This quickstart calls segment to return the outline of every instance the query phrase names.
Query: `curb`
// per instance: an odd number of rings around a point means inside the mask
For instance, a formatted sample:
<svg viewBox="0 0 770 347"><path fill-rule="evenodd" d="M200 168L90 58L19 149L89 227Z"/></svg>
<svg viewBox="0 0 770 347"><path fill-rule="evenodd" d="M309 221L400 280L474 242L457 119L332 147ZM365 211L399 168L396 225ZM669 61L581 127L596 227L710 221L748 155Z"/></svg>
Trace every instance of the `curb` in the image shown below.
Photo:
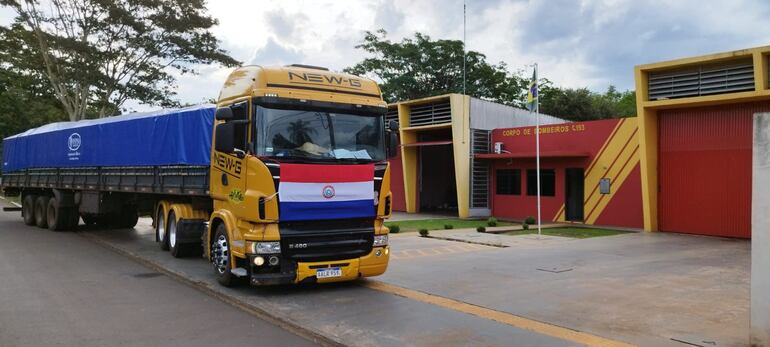
<svg viewBox="0 0 770 347"><path fill-rule="evenodd" d="M434 236L428 235L426 236L421 236L421 237L441 240L459 242L480 245L501 248L506 248L510 247L510 246L499 244L488 243L484 242L472 241L463 239L448 237Z"/></svg>
<svg viewBox="0 0 770 347"><path fill-rule="evenodd" d="M322 333L302 326L291 321L285 317L282 317L248 303L239 300L211 288L206 283L199 281L195 281L186 277L181 273L169 270L163 266L157 263L142 257L133 252L121 248L90 234L81 232L76 232L76 234L112 251L125 256L134 261L153 270L163 273L171 278L189 286L260 319L262 319L296 335L300 336L322 346L329 347L340 347L346 345L327 336Z"/></svg>
<svg viewBox="0 0 770 347"><path fill-rule="evenodd" d="M23 206L15 202L8 200L6 197L0 196L0 200L1 199L8 203L13 205L13 206L21 208Z"/></svg>

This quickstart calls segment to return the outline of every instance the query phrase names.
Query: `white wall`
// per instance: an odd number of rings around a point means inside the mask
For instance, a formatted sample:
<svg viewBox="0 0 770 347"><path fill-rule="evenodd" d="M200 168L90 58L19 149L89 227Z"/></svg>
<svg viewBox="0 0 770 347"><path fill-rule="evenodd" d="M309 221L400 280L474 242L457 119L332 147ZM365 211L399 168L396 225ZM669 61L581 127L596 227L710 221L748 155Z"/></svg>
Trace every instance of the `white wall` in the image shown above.
<svg viewBox="0 0 770 347"><path fill-rule="evenodd" d="M770 113L754 114L753 165L752 200L752 242L751 281L751 346L762 347L770 347Z"/></svg>
<svg viewBox="0 0 770 347"><path fill-rule="evenodd" d="M529 126L534 126L536 122L536 115L526 110L492 102L476 98L470 98L470 129L489 130L497 128L507 128ZM551 124L558 124L567 122L568 121L550 115L540 114L540 125Z"/></svg>

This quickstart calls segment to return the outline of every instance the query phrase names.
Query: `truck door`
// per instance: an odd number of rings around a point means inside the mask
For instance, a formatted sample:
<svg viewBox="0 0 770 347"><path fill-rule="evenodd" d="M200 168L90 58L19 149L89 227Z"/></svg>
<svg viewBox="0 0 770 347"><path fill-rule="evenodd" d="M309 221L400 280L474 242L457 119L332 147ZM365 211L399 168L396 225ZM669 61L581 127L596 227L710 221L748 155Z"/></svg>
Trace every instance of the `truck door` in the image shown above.
<svg viewBox="0 0 770 347"><path fill-rule="evenodd" d="M215 206L215 208L226 208L234 213L236 217L242 218L247 210L244 202L246 191L247 166L246 161L248 150L248 102L242 102L231 106L233 118L216 126L228 128L225 132L217 131L215 136L221 136L225 134L232 137L232 151L222 151L217 147L215 138L215 145L213 149L211 181L211 195L228 206Z"/></svg>

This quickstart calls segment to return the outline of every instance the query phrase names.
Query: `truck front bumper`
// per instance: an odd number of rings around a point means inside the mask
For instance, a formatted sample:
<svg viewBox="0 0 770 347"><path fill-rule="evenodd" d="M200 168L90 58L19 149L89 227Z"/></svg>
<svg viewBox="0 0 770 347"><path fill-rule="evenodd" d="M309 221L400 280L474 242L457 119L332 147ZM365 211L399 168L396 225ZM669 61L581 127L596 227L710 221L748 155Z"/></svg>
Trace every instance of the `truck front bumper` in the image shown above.
<svg viewBox="0 0 770 347"><path fill-rule="evenodd" d="M362 277L376 276L385 272L388 265L390 249L386 247L374 247L370 253L362 257L350 259L318 262L302 262L296 263L288 261L282 259L281 265L272 272L260 272L260 268L254 265L253 257L249 257L250 267L250 284L255 285L273 285L299 283L325 283L349 281ZM341 271L341 276L322 278L317 278L318 270L338 267Z"/></svg>

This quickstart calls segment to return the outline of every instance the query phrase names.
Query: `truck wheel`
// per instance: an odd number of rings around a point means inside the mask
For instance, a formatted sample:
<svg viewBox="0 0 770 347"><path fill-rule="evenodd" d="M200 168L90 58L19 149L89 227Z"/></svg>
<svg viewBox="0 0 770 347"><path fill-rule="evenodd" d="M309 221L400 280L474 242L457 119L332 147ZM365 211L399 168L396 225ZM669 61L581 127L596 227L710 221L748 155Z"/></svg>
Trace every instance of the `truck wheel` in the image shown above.
<svg viewBox="0 0 770 347"><path fill-rule="evenodd" d="M22 202L22 213L23 219L25 224L31 226L36 224L35 215L35 203L37 196L35 195L26 195Z"/></svg>
<svg viewBox="0 0 770 347"><path fill-rule="evenodd" d="M47 212L48 202L51 197L45 196L38 196L35 201L35 223L38 227L43 228L47 228Z"/></svg>
<svg viewBox="0 0 770 347"><path fill-rule="evenodd" d="M48 199L46 216L47 218L47 225L49 230L58 231L66 230L70 219L68 212L68 209L59 207L59 201L55 198Z"/></svg>
<svg viewBox="0 0 770 347"><path fill-rule="evenodd" d="M157 216L155 224L156 239L160 244L160 248L163 250L169 250L168 235L166 228L166 220L162 208L159 208L157 212Z"/></svg>
<svg viewBox="0 0 770 347"><path fill-rule="evenodd" d="M230 254L230 245L225 226L223 223L217 227L211 247L211 260L218 282L226 287L230 287L234 285L236 281L235 276L231 273Z"/></svg>
<svg viewBox="0 0 770 347"><path fill-rule="evenodd" d="M138 222L138 212L133 208L129 208L121 212L120 217L120 228L125 228L130 229L135 227Z"/></svg>
<svg viewBox="0 0 770 347"><path fill-rule="evenodd" d="M189 250L189 246L184 244L179 244L177 241L177 222L176 217L174 211L170 211L168 217L167 229L168 241L169 248L172 256L176 258L180 258L186 256Z"/></svg>

